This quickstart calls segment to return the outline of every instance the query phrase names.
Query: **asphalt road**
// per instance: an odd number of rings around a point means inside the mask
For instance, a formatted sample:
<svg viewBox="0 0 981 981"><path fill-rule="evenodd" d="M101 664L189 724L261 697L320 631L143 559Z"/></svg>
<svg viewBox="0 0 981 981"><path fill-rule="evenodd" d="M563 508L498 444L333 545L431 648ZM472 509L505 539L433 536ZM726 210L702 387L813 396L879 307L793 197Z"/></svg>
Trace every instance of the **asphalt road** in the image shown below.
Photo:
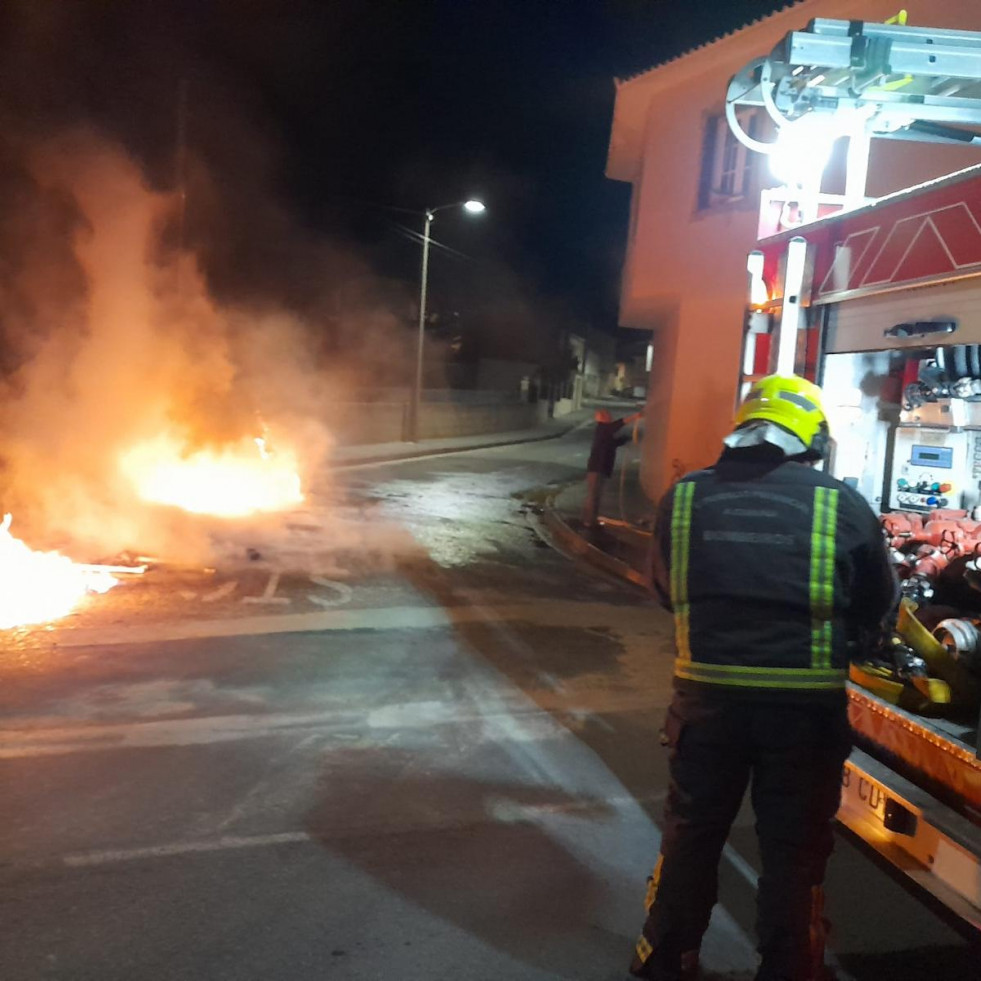
<svg viewBox="0 0 981 981"><path fill-rule="evenodd" d="M93 601L54 628L8 632L0 661L0 980L297 979L432 981L620 981L640 922L645 877L655 857L667 774L656 734L669 696L671 625L640 593L556 552L540 537L535 512L541 488L581 477L589 434L580 431L556 440L326 474L302 513L215 533L216 560L208 568L158 569ZM843 980L977 978L977 955L844 840L833 858L829 884L834 950ZM742 814L723 862L720 901L702 955L707 968L752 977L753 884L757 865L750 812Z"/></svg>

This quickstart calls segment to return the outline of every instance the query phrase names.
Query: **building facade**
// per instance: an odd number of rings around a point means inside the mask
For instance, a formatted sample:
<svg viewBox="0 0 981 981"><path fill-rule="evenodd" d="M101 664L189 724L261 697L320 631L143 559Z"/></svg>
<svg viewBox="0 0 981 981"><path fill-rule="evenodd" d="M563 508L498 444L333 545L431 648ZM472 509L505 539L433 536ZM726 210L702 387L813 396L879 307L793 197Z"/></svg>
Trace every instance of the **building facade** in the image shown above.
<svg viewBox="0 0 981 981"><path fill-rule="evenodd" d="M587 398L605 397L611 394L616 376L616 340L611 334L591 328L583 327L570 334L569 342L572 353L578 365L577 372L577 383L581 396Z"/></svg>
<svg viewBox="0 0 981 981"><path fill-rule="evenodd" d="M620 325L652 333L655 352L648 381L647 413L641 475L647 494L656 499L677 475L713 461L730 426L736 398L747 289L746 258L757 237L761 191L780 183L769 175L764 157L747 150L730 135L723 113L728 80L754 58L768 53L787 33L804 28L814 17L882 22L897 14L898 0L801 0L763 19L628 80L618 80L606 175L632 185L628 241L621 285ZM867 191L873 198L981 162L980 149L873 139ZM976 0L907 0L909 24L981 31L981 3ZM827 192L844 168L832 161ZM743 120L750 133L756 121Z"/></svg>

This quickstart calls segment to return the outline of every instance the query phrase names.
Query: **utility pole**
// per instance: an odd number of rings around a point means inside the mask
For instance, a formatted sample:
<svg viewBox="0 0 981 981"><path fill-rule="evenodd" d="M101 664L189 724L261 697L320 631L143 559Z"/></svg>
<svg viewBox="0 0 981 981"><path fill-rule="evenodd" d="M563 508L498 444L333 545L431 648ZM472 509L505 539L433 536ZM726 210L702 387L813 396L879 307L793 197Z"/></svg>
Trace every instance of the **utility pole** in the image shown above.
<svg viewBox="0 0 981 981"><path fill-rule="evenodd" d="M419 437L420 408L422 399L423 381L424 346L430 241L430 230L434 215L433 211L426 209L425 216L420 284L419 317L415 377L410 408L410 426L409 437L410 441L417 441Z"/></svg>
<svg viewBox="0 0 981 981"><path fill-rule="evenodd" d="M175 185L178 197L177 276L177 295L181 295L183 288L183 274L187 194L186 185L187 132L187 114L188 80L183 76L178 83L176 134Z"/></svg>

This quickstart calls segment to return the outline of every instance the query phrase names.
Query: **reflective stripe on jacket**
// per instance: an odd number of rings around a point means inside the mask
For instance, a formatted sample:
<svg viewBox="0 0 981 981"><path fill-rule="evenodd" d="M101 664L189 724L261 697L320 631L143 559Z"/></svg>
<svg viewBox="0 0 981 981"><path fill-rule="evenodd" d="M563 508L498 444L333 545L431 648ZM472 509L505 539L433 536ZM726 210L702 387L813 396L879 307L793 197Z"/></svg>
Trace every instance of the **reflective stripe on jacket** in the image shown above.
<svg viewBox="0 0 981 981"><path fill-rule="evenodd" d="M876 628L896 601L897 584L877 519L860 494L828 475L797 462L767 460L740 451L726 453L714 467L684 476L661 502L655 540L654 585L666 606L674 612L677 654L674 674L681 685L711 686L736 692L809 693L840 691L844 687L850 653L863 632Z"/></svg>

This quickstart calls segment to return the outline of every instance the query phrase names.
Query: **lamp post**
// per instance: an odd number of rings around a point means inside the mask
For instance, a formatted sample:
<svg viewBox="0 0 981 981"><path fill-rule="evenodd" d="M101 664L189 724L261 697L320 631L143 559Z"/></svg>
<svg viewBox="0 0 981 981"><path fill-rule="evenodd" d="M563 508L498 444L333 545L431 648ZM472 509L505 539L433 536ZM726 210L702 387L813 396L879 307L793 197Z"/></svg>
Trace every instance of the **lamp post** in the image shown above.
<svg viewBox="0 0 981 981"><path fill-rule="evenodd" d="M461 207L470 214L479 214L485 210L484 203L474 199L470 199L464 202L458 202L425 210L424 215L423 249L421 267L419 314L416 366L414 382L411 395L409 437L409 441L417 441L419 437L419 422L423 385L424 337L426 313L429 252L431 238L430 232L431 225L437 212L452 208Z"/></svg>

